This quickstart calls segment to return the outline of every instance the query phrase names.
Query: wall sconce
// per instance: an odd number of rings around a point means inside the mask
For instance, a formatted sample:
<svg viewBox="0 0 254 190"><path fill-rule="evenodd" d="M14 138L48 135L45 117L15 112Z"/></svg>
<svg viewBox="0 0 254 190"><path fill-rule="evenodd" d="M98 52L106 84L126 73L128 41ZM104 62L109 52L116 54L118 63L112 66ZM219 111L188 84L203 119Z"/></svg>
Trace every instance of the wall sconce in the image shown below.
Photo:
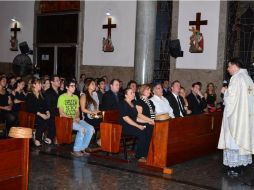
<svg viewBox="0 0 254 190"><path fill-rule="evenodd" d="M108 9L106 12L107 17L108 16L111 16L111 9Z"/></svg>

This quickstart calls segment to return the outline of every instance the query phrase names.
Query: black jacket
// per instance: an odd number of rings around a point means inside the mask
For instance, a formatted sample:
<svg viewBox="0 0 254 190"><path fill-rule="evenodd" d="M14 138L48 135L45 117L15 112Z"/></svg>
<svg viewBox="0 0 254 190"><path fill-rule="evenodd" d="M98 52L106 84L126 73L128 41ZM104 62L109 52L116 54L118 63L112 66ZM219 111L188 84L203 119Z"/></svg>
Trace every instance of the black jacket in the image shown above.
<svg viewBox="0 0 254 190"><path fill-rule="evenodd" d="M119 109L119 103L122 99L122 98L121 94L118 93L116 98L116 96L110 89L109 91L107 91L104 95L103 93L102 101L101 105L100 110L106 111L107 110L112 110ZM117 99L118 96L118 101Z"/></svg>
<svg viewBox="0 0 254 190"><path fill-rule="evenodd" d="M192 112L192 115L199 114L203 113L203 111L207 106L207 104L204 97L202 98L199 96L195 97L195 95L191 92L187 97L188 102L189 104L189 108Z"/></svg>
<svg viewBox="0 0 254 190"><path fill-rule="evenodd" d="M169 102L170 106L172 107L173 111L175 117L181 117L180 113L180 109L177 101L174 95L170 92L166 97ZM186 115L186 111L184 109L184 101L182 97L180 96L179 97L182 105L183 111L183 113L182 113L184 117Z"/></svg>
<svg viewBox="0 0 254 190"><path fill-rule="evenodd" d="M59 115L59 114L58 110L57 105L59 94L60 93L57 93L52 87L50 88L44 93L44 98L45 96L46 103L49 109L51 116L55 116Z"/></svg>

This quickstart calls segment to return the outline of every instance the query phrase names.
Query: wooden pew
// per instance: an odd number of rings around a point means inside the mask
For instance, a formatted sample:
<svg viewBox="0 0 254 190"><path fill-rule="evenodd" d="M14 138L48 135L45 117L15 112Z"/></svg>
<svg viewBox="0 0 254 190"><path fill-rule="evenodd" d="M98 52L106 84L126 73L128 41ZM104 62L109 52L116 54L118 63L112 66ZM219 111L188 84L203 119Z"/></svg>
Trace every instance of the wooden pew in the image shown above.
<svg viewBox="0 0 254 190"><path fill-rule="evenodd" d="M119 111L117 110L110 110L106 111L103 111L103 120L100 124L101 143L101 147L102 151L113 153L118 153L120 149L120 144L122 129L121 125L120 125L118 120L119 118Z"/></svg>
<svg viewBox="0 0 254 190"><path fill-rule="evenodd" d="M34 113L30 113L25 111L20 111L19 114L19 127L25 127L33 129L35 128L35 121L36 117Z"/></svg>
<svg viewBox="0 0 254 190"><path fill-rule="evenodd" d="M10 139L0 140L0 189L3 190L27 190L28 188L28 175L29 153L29 139L20 139L12 138Z"/></svg>
<svg viewBox="0 0 254 190"><path fill-rule="evenodd" d="M206 155L213 152L217 150L217 146L219 137L222 118L222 112L216 112L208 114L202 114L188 117L178 118L173 119L164 121L156 121L150 146L147 161L147 165L158 168L164 169L168 166L183 162L195 158Z"/></svg>
<svg viewBox="0 0 254 190"><path fill-rule="evenodd" d="M55 119L56 135L57 143L60 144L71 144L72 142L72 131L73 131L72 127L73 123L73 119L71 118L56 116Z"/></svg>

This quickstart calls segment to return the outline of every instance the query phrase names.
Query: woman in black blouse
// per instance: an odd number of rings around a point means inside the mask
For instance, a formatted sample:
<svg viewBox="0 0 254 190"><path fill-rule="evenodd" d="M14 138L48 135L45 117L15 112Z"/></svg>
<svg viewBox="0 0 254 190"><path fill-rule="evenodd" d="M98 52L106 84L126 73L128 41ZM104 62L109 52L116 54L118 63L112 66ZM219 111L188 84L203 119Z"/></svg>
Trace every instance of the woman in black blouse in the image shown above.
<svg viewBox="0 0 254 190"><path fill-rule="evenodd" d="M124 101L121 102L119 106L120 108L120 124L121 124L123 128L122 129L123 134L136 136L138 139L136 155L140 162L145 162L148 152L153 129L151 126L146 123L143 123L137 122L137 117L138 113L135 106L133 102L135 94L133 93L132 89L128 88L124 91L124 97L125 97Z"/></svg>
<svg viewBox="0 0 254 190"><path fill-rule="evenodd" d="M6 86L7 81L5 76L1 76L0 79L0 119L4 121L6 121L6 127L7 131L7 135L10 128L10 127L15 126L17 122L17 118L15 116L12 111L12 102L9 94L5 88Z"/></svg>
<svg viewBox="0 0 254 190"><path fill-rule="evenodd" d="M28 112L33 113L36 115L36 125L35 142L34 142L36 146L40 146L41 144L42 139L42 135L46 128L47 128L50 115L49 109L47 107L46 102L43 96L42 95L41 90L42 86L41 85L41 81L38 79L34 78L31 82L32 86L31 87L31 92L29 93L28 94L26 99L27 109ZM51 140L49 138L45 138L45 143L50 144L51 144Z"/></svg>
<svg viewBox="0 0 254 190"><path fill-rule="evenodd" d="M21 108L21 103L24 102L25 102L26 96L26 94L24 92L25 82L21 79L19 79L13 86L13 90L11 94L11 98L13 103L13 107L12 109L15 115L18 116L18 114Z"/></svg>

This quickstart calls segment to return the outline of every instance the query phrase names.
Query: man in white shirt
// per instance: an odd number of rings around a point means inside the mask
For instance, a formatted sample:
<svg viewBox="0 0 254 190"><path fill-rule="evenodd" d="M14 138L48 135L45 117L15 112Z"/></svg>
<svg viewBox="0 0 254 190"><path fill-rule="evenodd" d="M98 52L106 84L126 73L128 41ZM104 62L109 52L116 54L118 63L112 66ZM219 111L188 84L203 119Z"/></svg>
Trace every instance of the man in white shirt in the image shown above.
<svg viewBox="0 0 254 190"><path fill-rule="evenodd" d="M247 71L240 60L236 58L229 61L228 67L228 71L232 76L228 88L223 87L221 91L224 95L224 102L225 106L222 123L221 132L218 147L219 149L223 149L223 164L229 168L228 175L233 176L238 176L244 166L252 163L252 154L254 154L254 137L253 133L254 123L254 84Z"/></svg>
<svg viewBox="0 0 254 190"><path fill-rule="evenodd" d="M153 88L153 90L154 96L151 98L150 99L153 103L155 105L155 109L156 115L168 113L171 118L175 118L174 113L173 115L173 110L170 105L168 101L164 96L163 98L163 90L161 84L156 84Z"/></svg>

